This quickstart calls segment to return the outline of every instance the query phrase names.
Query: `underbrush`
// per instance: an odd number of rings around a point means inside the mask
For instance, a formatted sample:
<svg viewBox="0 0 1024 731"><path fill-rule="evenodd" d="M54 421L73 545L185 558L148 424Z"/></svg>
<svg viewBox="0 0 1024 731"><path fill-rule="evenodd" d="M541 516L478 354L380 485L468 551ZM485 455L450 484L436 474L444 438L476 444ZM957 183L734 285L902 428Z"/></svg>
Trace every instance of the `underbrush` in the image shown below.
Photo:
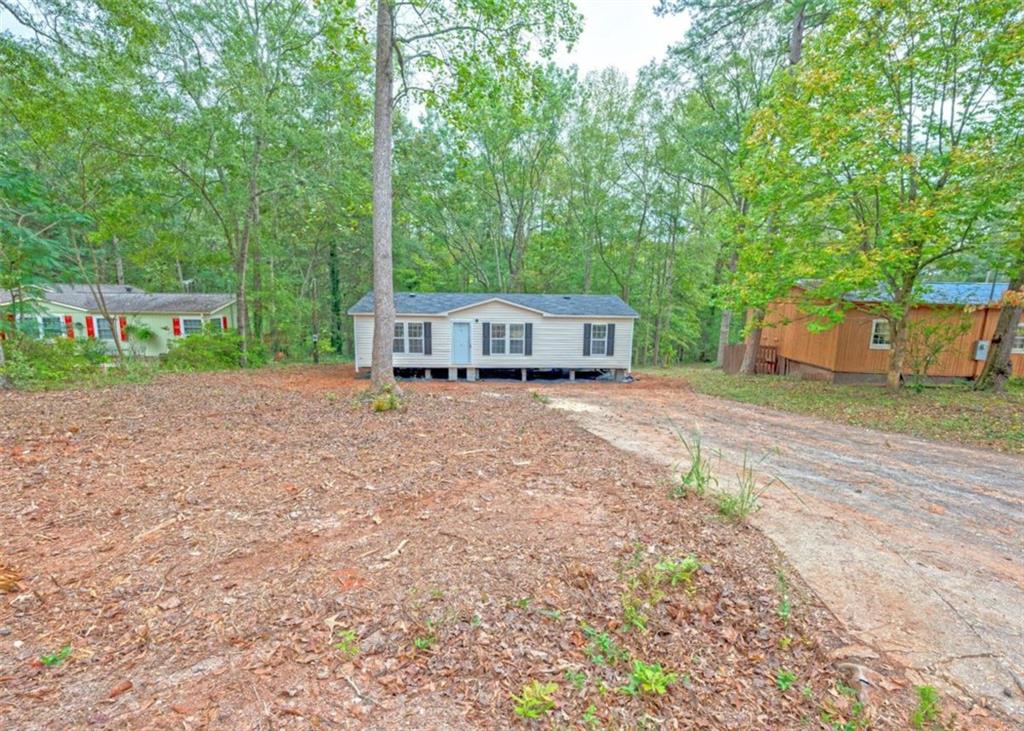
<svg viewBox="0 0 1024 731"><path fill-rule="evenodd" d="M226 370L242 367L242 338L236 331L207 331L192 334L185 338L172 342L170 351L161 357L161 366L167 370L178 371L203 371ZM266 351L260 346L250 343L246 354L247 365L251 367L265 364L267 360Z"/></svg>
<svg viewBox="0 0 1024 731"><path fill-rule="evenodd" d="M114 367L102 343L92 339L76 339L58 338L47 340L38 340L22 337L14 337L3 342L6 361L1 373L17 388L34 390L59 387L67 385L147 380L154 368L148 364L131 361L126 362L123 367Z"/></svg>

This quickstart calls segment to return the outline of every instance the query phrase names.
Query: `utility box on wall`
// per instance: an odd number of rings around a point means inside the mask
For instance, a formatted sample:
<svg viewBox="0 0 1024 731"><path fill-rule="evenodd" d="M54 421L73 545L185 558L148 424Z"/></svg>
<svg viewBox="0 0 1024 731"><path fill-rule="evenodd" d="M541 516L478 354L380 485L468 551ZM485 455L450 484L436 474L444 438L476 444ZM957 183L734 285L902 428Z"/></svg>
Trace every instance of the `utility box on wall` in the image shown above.
<svg viewBox="0 0 1024 731"><path fill-rule="evenodd" d="M979 361L986 361L988 356L990 344L990 340L979 340L975 342L974 356L974 360Z"/></svg>

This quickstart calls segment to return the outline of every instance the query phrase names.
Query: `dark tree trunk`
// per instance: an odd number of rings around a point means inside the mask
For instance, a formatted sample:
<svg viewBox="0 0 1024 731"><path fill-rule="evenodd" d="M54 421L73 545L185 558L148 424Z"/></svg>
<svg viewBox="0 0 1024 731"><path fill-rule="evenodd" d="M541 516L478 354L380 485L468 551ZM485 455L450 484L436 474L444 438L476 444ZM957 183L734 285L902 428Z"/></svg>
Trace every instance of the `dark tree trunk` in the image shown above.
<svg viewBox="0 0 1024 731"><path fill-rule="evenodd" d="M332 239L329 247L328 258L330 283L330 327L331 347L337 353L341 353L343 346L343 320L342 315L343 307L341 289L339 255L337 241Z"/></svg>
<svg viewBox="0 0 1024 731"><path fill-rule="evenodd" d="M392 185L391 164L392 142L393 64L394 20L391 0L378 0L375 72L373 167L373 267L374 301L374 330L371 372L373 389L396 385L393 370L393 338L395 317L393 287L392 234Z"/></svg>

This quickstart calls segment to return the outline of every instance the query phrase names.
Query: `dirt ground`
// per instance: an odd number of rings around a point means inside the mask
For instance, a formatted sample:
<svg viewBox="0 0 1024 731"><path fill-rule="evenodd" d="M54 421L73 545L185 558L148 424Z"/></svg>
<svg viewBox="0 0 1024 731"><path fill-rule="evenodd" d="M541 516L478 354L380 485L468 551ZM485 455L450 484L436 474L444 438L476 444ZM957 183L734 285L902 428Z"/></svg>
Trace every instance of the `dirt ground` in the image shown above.
<svg viewBox="0 0 1024 731"><path fill-rule="evenodd" d="M0 729L92 728L501 728L522 725L511 697L533 680L558 684L543 725L566 727L762 728L904 728L915 700L901 667L857 643L760 530L719 520L705 500L670 500L665 467L612 446L541 403L523 384L408 383L407 410L376 415L353 398L359 388L349 369L292 367L243 373L167 376L150 384L65 392L4 394L0 409ZM677 674L665 695L628 693L632 659L658 664ZM582 403L622 404L643 385L547 386ZM961 728L994 728L1004 724L994 712L945 700L943 713ZM690 584L669 582L659 565L693 555L701 562ZM642 401L656 432L658 401Z"/></svg>
<svg viewBox="0 0 1024 731"><path fill-rule="evenodd" d="M1024 459L1018 456L961 447L858 428L696 394L678 380L644 376L623 389L596 390L588 386L561 385L550 391L554 406L567 411L578 423L615 445L666 464L689 463L675 428L688 437L700 433L705 447L716 452L715 469L726 488L733 489L745 456L765 478L778 477L784 482L769 487L754 522L771 537L813 589L861 642L884 652L909 669L912 680L934 683L946 692L980 700L1024 720Z"/></svg>

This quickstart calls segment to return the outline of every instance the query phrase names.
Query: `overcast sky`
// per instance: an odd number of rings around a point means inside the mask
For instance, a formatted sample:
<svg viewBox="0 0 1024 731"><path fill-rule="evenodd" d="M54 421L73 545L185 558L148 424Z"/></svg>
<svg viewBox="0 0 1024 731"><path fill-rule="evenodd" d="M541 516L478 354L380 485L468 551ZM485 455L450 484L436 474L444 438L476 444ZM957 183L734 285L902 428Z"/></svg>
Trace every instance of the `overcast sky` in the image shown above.
<svg viewBox="0 0 1024 731"><path fill-rule="evenodd" d="M669 45L680 41L688 25L688 20L683 16L656 17L653 11L656 0L576 0L576 4L584 17L584 28L581 38L571 53L559 53L558 62L565 65L575 64L579 67L581 77L591 71L616 66L634 79L638 70L652 59L662 57ZM21 32L7 12L0 7L0 29Z"/></svg>
<svg viewBox="0 0 1024 731"><path fill-rule="evenodd" d="M668 46L681 41L689 23L687 18L681 15L658 17L652 12L657 0L576 0L576 4L584 17L583 34L572 52L559 54L558 61L564 64L577 64L582 78L588 72L614 65L634 79L636 72L652 59L663 57Z"/></svg>

